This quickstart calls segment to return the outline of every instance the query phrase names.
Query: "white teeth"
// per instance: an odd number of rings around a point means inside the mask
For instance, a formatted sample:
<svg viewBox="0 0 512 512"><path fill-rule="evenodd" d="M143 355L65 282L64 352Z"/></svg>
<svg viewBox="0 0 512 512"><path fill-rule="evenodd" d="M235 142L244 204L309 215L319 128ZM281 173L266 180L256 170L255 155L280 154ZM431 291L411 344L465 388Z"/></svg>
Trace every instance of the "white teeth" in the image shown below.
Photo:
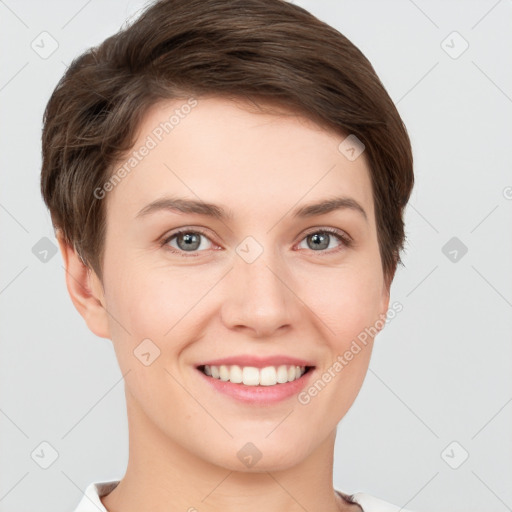
<svg viewBox="0 0 512 512"><path fill-rule="evenodd" d="M260 372L258 368L252 367L244 367L242 371L243 379L242 381L244 385L256 386L260 384Z"/></svg>
<svg viewBox="0 0 512 512"><path fill-rule="evenodd" d="M280 383L284 383L288 382L288 370L286 366L284 365L279 366L279 367L277 371L277 382Z"/></svg>
<svg viewBox="0 0 512 512"><path fill-rule="evenodd" d="M227 366L223 365L222 364L219 368L219 372L220 380L226 381L229 380L229 370Z"/></svg>
<svg viewBox="0 0 512 512"><path fill-rule="evenodd" d="M276 367L265 367L260 370L260 379L261 385L269 385L267 386L275 385L277 382L277 372L275 368Z"/></svg>
<svg viewBox="0 0 512 512"><path fill-rule="evenodd" d="M233 383L242 383L243 379L243 374L242 369L238 366L231 366L229 372L229 380Z"/></svg>
<svg viewBox="0 0 512 512"><path fill-rule="evenodd" d="M262 368L250 367L241 367L237 365L220 365L222 366L204 365L203 372L207 375L223 381L229 381L233 383L242 383L249 386L270 386L293 381L301 377L306 372L306 367L281 365L277 367L271 366Z"/></svg>

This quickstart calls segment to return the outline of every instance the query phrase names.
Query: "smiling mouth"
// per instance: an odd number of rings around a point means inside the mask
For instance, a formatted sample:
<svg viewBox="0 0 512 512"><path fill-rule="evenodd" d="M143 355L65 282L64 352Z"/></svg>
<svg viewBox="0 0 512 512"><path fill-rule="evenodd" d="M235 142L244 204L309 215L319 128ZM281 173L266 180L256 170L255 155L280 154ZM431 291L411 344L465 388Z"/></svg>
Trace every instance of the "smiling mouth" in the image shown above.
<svg viewBox="0 0 512 512"><path fill-rule="evenodd" d="M247 386L274 386L284 384L298 380L316 367L312 366L299 366L289 365L269 366L262 368L248 366L230 365L222 365L218 366L210 365L201 365L196 368L207 376L217 380L228 381L234 384L239 384Z"/></svg>

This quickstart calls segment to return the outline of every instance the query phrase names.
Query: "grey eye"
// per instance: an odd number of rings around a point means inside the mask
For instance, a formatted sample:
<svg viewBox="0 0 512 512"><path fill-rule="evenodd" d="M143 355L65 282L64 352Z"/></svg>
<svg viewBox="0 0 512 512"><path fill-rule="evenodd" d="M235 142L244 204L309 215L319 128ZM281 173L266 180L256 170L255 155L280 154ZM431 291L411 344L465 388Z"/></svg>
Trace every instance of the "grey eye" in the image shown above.
<svg viewBox="0 0 512 512"><path fill-rule="evenodd" d="M176 248L182 251L189 252L197 251L199 249L205 249L205 247L201 245L202 239L209 240L206 236L201 233L193 231L183 231L174 234L165 242L172 246L170 247ZM177 247L170 243L175 240Z"/></svg>
<svg viewBox="0 0 512 512"><path fill-rule="evenodd" d="M312 233L308 234L303 240L305 240L307 244L307 247L300 247L310 249L314 251L322 251L329 248L335 248L332 246L330 247L330 242L336 240L342 244L343 242L340 236L334 233L323 231L319 231Z"/></svg>

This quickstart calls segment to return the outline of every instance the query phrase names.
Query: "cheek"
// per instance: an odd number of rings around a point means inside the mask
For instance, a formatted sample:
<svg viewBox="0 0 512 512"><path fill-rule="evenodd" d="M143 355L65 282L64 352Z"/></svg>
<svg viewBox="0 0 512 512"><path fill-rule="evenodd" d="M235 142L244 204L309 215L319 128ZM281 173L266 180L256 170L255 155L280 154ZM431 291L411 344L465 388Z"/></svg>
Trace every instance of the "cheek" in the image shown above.
<svg viewBox="0 0 512 512"><path fill-rule="evenodd" d="M378 273L352 268L354 269L343 269L338 272L331 272L322 279L317 279L312 282L310 276L306 286L299 296L305 297L304 301L318 317L322 319L327 338L342 344L348 342L366 328L374 324L379 317L382 285Z"/></svg>
<svg viewBox="0 0 512 512"><path fill-rule="evenodd" d="M187 286L182 286L182 279L174 272L165 273L137 266L119 265L110 274L109 287L112 292L107 298L107 306L112 314L133 337L154 337L160 340L186 313L189 301L186 296ZM118 326L116 332L120 331Z"/></svg>
<svg viewBox="0 0 512 512"><path fill-rule="evenodd" d="M123 269L119 267L110 274L110 288L112 292L107 298L113 343L119 365L123 374L127 374L126 386L138 404L145 404L149 411L151 407L156 407L152 414L158 414L168 419L178 412L179 407L182 403L181 390L172 377L174 373L173 364L183 347L179 342L180 319L186 321L186 313L190 308L187 300L183 299L180 288L169 284L176 284L175 276L167 282L161 275L157 278L155 272L135 268ZM175 403L165 414L158 413L159 404L169 396L177 397Z"/></svg>
<svg viewBox="0 0 512 512"><path fill-rule="evenodd" d="M120 366L125 372L129 369L140 370L140 361L134 358L140 353L158 354L151 366L173 368L180 353L195 336L195 330L199 328L199 323L193 322L194 318L204 316L208 313L201 309L201 299L209 287L197 280L191 279L190 270L183 269L139 268L135 266L123 269L119 266L110 275L109 285L112 293L106 298L112 337Z"/></svg>

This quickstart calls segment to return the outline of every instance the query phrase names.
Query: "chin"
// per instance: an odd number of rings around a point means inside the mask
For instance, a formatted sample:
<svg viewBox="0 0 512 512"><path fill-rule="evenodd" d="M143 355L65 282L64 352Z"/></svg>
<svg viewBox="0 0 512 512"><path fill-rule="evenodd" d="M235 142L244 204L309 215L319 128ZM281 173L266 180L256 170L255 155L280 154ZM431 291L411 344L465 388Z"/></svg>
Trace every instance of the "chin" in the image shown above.
<svg viewBox="0 0 512 512"><path fill-rule="evenodd" d="M257 473L281 471L287 470L297 465L309 455L296 448L301 443L289 442L288 446L276 446L270 445L263 440L254 442L243 440L245 441L235 441L233 451L228 447L225 448L226 452L224 457L218 458L218 452L212 455L210 462L231 471L245 473Z"/></svg>

